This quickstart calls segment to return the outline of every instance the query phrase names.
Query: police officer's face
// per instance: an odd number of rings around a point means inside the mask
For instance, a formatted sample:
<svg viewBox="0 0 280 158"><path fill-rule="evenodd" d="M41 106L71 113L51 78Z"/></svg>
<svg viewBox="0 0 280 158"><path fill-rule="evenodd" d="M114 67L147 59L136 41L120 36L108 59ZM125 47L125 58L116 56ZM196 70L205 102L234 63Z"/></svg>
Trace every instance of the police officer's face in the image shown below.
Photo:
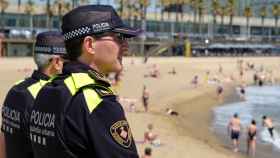
<svg viewBox="0 0 280 158"><path fill-rule="evenodd" d="M128 50L128 44L126 40L121 34L113 33L105 33L104 36L96 38L95 42L94 40L95 61L98 68L102 73L116 72L120 72L122 69L122 57L124 52Z"/></svg>

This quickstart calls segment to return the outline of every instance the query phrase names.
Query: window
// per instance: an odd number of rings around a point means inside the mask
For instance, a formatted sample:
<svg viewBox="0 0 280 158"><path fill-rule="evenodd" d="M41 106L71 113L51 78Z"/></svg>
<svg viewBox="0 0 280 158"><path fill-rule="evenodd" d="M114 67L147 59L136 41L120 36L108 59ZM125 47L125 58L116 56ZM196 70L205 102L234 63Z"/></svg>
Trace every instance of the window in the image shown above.
<svg viewBox="0 0 280 158"><path fill-rule="evenodd" d="M12 26L12 27L16 26L16 19L12 18L10 18L6 20L6 25L8 26Z"/></svg>

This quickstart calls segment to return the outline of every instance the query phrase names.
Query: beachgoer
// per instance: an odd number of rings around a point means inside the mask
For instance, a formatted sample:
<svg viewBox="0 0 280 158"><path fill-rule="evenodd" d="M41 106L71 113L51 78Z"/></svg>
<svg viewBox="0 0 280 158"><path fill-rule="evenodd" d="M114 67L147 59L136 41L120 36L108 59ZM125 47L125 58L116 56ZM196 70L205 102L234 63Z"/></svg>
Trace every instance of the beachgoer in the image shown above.
<svg viewBox="0 0 280 158"><path fill-rule="evenodd" d="M264 73L261 73L259 77L259 85L260 87L264 85L264 80L265 82L266 77Z"/></svg>
<svg viewBox="0 0 280 158"><path fill-rule="evenodd" d="M145 112L149 112L148 111L149 97L150 95L148 90L144 84L142 96L142 101L145 111Z"/></svg>
<svg viewBox="0 0 280 158"><path fill-rule="evenodd" d="M261 88L263 85L263 80L261 79L259 79L259 82L258 84Z"/></svg>
<svg viewBox="0 0 280 158"><path fill-rule="evenodd" d="M244 69L240 70L239 74L240 78L240 81L243 81L244 77L243 79L244 75L244 70L242 70Z"/></svg>
<svg viewBox="0 0 280 158"><path fill-rule="evenodd" d="M148 124L147 129L147 130L144 134L144 142L146 143L155 144L153 143L158 142L156 141L158 136L159 135L154 134L153 131L153 124Z"/></svg>
<svg viewBox="0 0 280 158"><path fill-rule="evenodd" d="M254 119L250 122L252 123L249 125L247 133L248 133L247 142L247 154L249 155L251 151L252 156L255 156L256 148L256 136L257 132L256 121Z"/></svg>
<svg viewBox="0 0 280 158"><path fill-rule="evenodd" d="M240 88L240 98L243 100L245 100L245 91L246 93L245 89L245 85L241 85Z"/></svg>
<svg viewBox="0 0 280 158"><path fill-rule="evenodd" d="M148 61L148 57L149 58L148 54L145 54L144 57L144 61L143 61L145 65Z"/></svg>
<svg viewBox="0 0 280 158"><path fill-rule="evenodd" d="M179 114L179 113L170 108L167 108L166 110L166 114L169 115L174 116L178 116Z"/></svg>
<svg viewBox="0 0 280 158"><path fill-rule="evenodd" d="M219 67L218 72L221 74L223 74L223 68L219 63Z"/></svg>
<svg viewBox="0 0 280 158"><path fill-rule="evenodd" d="M152 69L151 73L150 71L150 76L156 78L158 78L160 74L159 69L157 64L153 64Z"/></svg>
<svg viewBox="0 0 280 158"><path fill-rule="evenodd" d="M194 87L195 89L197 87L198 83L198 75L195 75L192 80L191 83Z"/></svg>
<svg viewBox="0 0 280 158"><path fill-rule="evenodd" d="M223 88L222 84L219 84L216 91L217 91L217 95L219 102L222 102L223 100Z"/></svg>
<svg viewBox="0 0 280 158"><path fill-rule="evenodd" d="M257 85L258 83L259 77L257 72L256 71L253 75L254 84Z"/></svg>
<svg viewBox="0 0 280 158"><path fill-rule="evenodd" d="M228 132L232 133L231 134L231 138L233 143L234 149L233 148L234 152L238 152L239 148L238 150L239 142L239 138L240 134L241 126L240 120L237 113L235 113L228 124Z"/></svg>
<svg viewBox="0 0 280 158"><path fill-rule="evenodd" d="M209 81L210 72L211 71L207 70L204 77L204 83L208 83Z"/></svg>
<svg viewBox="0 0 280 158"><path fill-rule="evenodd" d="M152 149L150 147L146 147L144 151L144 156L143 154L142 158L151 158L152 156Z"/></svg>
<svg viewBox="0 0 280 158"><path fill-rule="evenodd" d="M263 126L268 128L269 133L272 139L274 139L274 128L273 123L271 118L266 116L265 114L262 118L263 120Z"/></svg>
<svg viewBox="0 0 280 158"><path fill-rule="evenodd" d="M168 72L168 74L175 75L176 75L177 72L176 71L175 67L172 67L172 70Z"/></svg>

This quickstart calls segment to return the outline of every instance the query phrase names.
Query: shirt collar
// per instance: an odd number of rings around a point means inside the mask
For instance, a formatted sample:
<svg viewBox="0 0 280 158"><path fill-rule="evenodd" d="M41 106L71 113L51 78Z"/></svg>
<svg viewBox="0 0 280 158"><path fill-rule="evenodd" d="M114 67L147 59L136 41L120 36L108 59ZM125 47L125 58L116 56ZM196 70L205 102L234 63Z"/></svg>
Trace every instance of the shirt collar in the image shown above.
<svg viewBox="0 0 280 158"><path fill-rule="evenodd" d="M104 75L96 71L90 67L90 66L77 61L72 61L64 64L62 74L65 75L65 74L68 75L72 73L85 73L89 74L90 77L97 81L110 86L109 82L105 77Z"/></svg>
<svg viewBox="0 0 280 158"><path fill-rule="evenodd" d="M31 76L33 78L37 80L46 80L46 81L50 79L50 77L43 73L37 70L34 70Z"/></svg>
<svg viewBox="0 0 280 158"><path fill-rule="evenodd" d="M77 73L84 72L88 72L90 70L94 70L91 67L85 64L81 63L77 61L70 61L72 62L67 62L64 64L62 73L64 74Z"/></svg>

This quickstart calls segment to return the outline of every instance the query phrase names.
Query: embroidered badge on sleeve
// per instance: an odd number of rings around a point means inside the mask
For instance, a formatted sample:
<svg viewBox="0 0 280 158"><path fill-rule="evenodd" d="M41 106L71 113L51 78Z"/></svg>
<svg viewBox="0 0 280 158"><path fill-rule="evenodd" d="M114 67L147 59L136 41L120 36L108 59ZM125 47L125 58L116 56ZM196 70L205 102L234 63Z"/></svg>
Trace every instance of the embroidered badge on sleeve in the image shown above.
<svg viewBox="0 0 280 158"><path fill-rule="evenodd" d="M119 121L113 124L110 129L111 134L115 141L122 146L126 148L129 148L131 146L132 138L131 130L130 129L127 121L126 120L122 120L120 121Z"/></svg>

